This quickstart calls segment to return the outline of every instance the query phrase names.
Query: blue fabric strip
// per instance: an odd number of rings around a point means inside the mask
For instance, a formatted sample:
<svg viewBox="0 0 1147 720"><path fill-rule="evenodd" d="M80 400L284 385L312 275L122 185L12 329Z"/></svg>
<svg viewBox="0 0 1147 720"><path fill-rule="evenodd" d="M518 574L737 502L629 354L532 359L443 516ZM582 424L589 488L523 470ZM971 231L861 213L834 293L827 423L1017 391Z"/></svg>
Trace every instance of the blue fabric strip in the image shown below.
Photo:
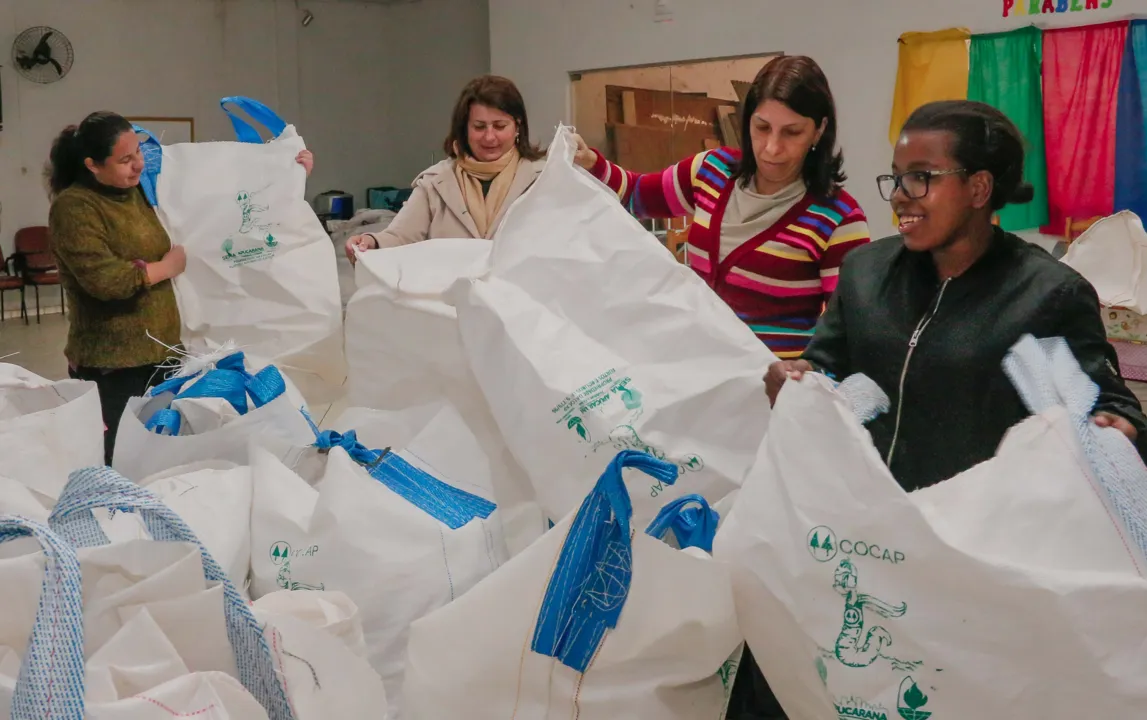
<svg viewBox="0 0 1147 720"><path fill-rule="evenodd" d="M224 398L243 416L248 410L248 396L256 408L263 406L286 392L286 384L280 372L273 366L267 366L253 376L246 370L244 354L240 351L227 356L217 362L214 369L192 375L172 378L154 387L149 393L152 398L170 392L176 396L172 399L193 398ZM178 435L181 422L177 412L168 408L157 411L145 424L148 430L162 434ZM193 379L198 381L184 389Z"/></svg>
<svg viewBox="0 0 1147 720"><path fill-rule="evenodd" d="M710 157L717 157L721 159L725 166L726 171L727 170L731 169L736 162L734 156L728 152L728 150L722 147L716 149L710 153Z"/></svg>
<svg viewBox="0 0 1147 720"><path fill-rule="evenodd" d="M190 375L173 377L155 386L150 390L149 394L154 397L167 392L179 395L184 385L194 379L199 377L204 373L200 372ZM245 356L242 351L238 351L221 359L214 364L216 369L239 371L245 371Z"/></svg>
<svg viewBox="0 0 1147 720"><path fill-rule="evenodd" d="M339 446L348 452L351 458L366 468L371 476L395 493L453 530L459 529L476 518L488 518L497 507L494 503L443 482L411 464L401 457L386 450L370 450L357 441L356 434L353 430L343 434L332 431L321 431L315 445L324 451Z"/></svg>
<svg viewBox="0 0 1147 720"><path fill-rule="evenodd" d="M286 123L273 111L261 102L242 96L223 97L219 103L228 116L236 133L237 140L244 143L261 144L263 140L259 133L248 123L236 115L228 106L233 105L242 110L253 120L268 130L273 138L279 136L286 127Z"/></svg>
<svg viewBox="0 0 1147 720"><path fill-rule="evenodd" d="M277 368L273 366L266 366L253 376L248 375L245 387L247 393L250 397L253 404L257 409L286 393L286 386L285 381Z"/></svg>
<svg viewBox="0 0 1147 720"><path fill-rule="evenodd" d="M666 484L674 484L678 474L677 467L646 454L628 450L620 453L613 459L582 504L573 520L548 586L535 629L531 647L534 652L557 659L563 664L579 672L585 672L607 630L616 627L627 597L632 576L632 548L630 532L632 505L623 480L622 468L637 469Z"/></svg>
<svg viewBox="0 0 1147 720"><path fill-rule="evenodd" d="M706 179L710 181L715 189L719 191L723 190L725 185L728 181L727 177L719 175L711 169L702 164L697 173L698 177Z"/></svg>
<svg viewBox="0 0 1147 720"><path fill-rule="evenodd" d="M155 412L145 425L145 429L158 435L177 436L180 434L182 418L178 411L167 408Z"/></svg>
<svg viewBox="0 0 1147 720"><path fill-rule="evenodd" d="M158 206L157 191L158 178L162 168L162 148L159 142L152 133L145 128L133 124L133 129L137 134L141 134L146 136L140 145L144 160L144 170L140 179L140 185L148 201L153 207Z"/></svg>
<svg viewBox="0 0 1147 720"><path fill-rule="evenodd" d="M1130 24L1118 89L1116 142L1115 210L1130 210L1147 220L1147 20L1134 20Z"/></svg>
<svg viewBox="0 0 1147 720"><path fill-rule="evenodd" d="M672 531L680 548L696 547L712 554L712 547L719 521L719 514L709 506L704 497L693 493L679 498L665 505L647 528L646 534L662 540L668 531Z"/></svg>
<svg viewBox="0 0 1147 720"><path fill-rule="evenodd" d="M221 398L227 400L241 416L246 413L248 405L247 401L246 384L249 375L245 372L219 368L205 373L196 382L180 392L175 399L192 398Z"/></svg>
<svg viewBox="0 0 1147 720"><path fill-rule="evenodd" d="M803 215L799 218L798 222L811 226L812 228L820 231L826 240L830 239L835 229L819 218L809 215Z"/></svg>

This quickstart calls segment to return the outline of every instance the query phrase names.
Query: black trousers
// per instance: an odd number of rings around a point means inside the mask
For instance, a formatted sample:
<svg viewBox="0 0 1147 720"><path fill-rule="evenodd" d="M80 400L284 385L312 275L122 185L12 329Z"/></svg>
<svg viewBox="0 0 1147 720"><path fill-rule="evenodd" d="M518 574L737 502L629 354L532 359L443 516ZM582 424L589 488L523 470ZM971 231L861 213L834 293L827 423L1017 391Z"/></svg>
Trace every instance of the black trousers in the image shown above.
<svg viewBox="0 0 1147 720"><path fill-rule="evenodd" d="M784 712L755 661L749 649L746 645L734 683L726 720L788 720Z"/></svg>
<svg viewBox="0 0 1147 720"><path fill-rule="evenodd" d="M120 420L129 399L143 395L154 383L153 378L163 379L161 375L153 365L118 369L80 368L68 369L71 378L94 382L97 387L102 409L103 420L106 427L104 438L105 450L105 464L111 465L115 440Z"/></svg>

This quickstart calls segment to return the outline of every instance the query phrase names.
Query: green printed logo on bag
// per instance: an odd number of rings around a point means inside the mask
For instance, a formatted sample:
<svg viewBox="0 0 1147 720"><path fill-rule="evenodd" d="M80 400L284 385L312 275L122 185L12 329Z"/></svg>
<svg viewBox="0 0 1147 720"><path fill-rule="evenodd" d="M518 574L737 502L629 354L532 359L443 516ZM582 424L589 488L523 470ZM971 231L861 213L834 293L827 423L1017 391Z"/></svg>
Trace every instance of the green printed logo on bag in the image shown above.
<svg viewBox="0 0 1147 720"><path fill-rule="evenodd" d="M831 528L822 525L813 528L807 535L807 548L814 559L821 563L833 560L839 552L856 557L865 557L898 565L906 560L906 553L885 547L876 542L838 538Z"/></svg>
<svg viewBox="0 0 1147 720"><path fill-rule="evenodd" d="M920 673L923 661L901 659L893 654L895 621L906 616L909 610L907 602L891 602L879 596L861 582L861 559L878 562L863 566L868 568L893 566L898 567L908 559L905 552L883 547L880 543L843 538L826 525L817 525L806 534L806 549L817 563L835 562L832 573L832 590L843 599L840 629L831 647L820 646L815 665L820 681L832 692L833 676L858 672L886 672L891 674L890 682L900 679L896 700L896 711L903 720L928 720L933 712L923 709L930 700L910 673ZM834 697L838 718L870 718L874 720L887 720L891 711L874 700L851 695ZM892 697L887 697L885 701L891 705Z"/></svg>
<svg viewBox="0 0 1147 720"><path fill-rule="evenodd" d="M291 576L291 559L296 558L311 558L319 552L319 546L315 545L299 550L293 550L289 543L283 541L279 541L272 544L269 553L272 563L280 568L276 580L276 585L281 589L294 591L299 590L320 591L325 590L324 584L313 585L292 581Z"/></svg>
<svg viewBox="0 0 1147 720"><path fill-rule="evenodd" d="M898 712L904 720L927 720L933 713L919 709L928 703L928 696L921 692L911 676L904 678L900 686L898 705Z"/></svg>
<svg viewBox="0 0 1147 720"><path fill-rule="evenodd" d="M888 720L888 711L881 706L869 703L859 698L851 698L838 699L835 704L839 720L851 720L855 719L870 720Z"/></svg>
<svg viewBox="0 0 1147 720"><path fill-rule="evenodd" d="M243 191L237 194L236 202L239 206L241 214L240 226L236 232L223 241L220 248L223 252L222 259L232 268L272 259L279 244L272 231L274 224L260 222L259 217L269 207L255 204L251 193Z"/></svg>
<svg viewBox="0 0 1147 720"><path fill-rule="evenodd" d="M556 422L577 435L580 442L590 446L590 451L595 453L606 447L612 454L624 450L633 450L649 454L659 459L676 463L681 474L702 471L706 465L699 455L689 453L680 458L667 458L665 452L643 440L637 428L638 422L644 413L643 394L635 387L631 377L618 377L617 369L611 368L580 387L561 401L551 411L557 418ZM624 409L624 417L616 423L604 439L595 440L587 426L587 417L595 414L604 416L604 410L617 400ZM650 486L650 497L657 497L667 487L659 481Z"/></svg>

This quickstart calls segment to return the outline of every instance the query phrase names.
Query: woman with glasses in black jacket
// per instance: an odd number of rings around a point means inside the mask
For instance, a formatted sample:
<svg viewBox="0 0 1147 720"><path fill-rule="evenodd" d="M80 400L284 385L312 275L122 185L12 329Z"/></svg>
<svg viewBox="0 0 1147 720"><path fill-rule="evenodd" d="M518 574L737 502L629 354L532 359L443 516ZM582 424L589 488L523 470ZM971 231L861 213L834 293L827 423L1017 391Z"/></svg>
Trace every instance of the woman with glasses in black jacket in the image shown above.
<svg viewBox="0 0 1147 720"><path fill-rule="evenodd" d="M875 444L898 482L908 491L935 484L992 457L1005 433L1029 414L1001 366L1006 353L1024 335L1065 338L1080 365L1100 389L1094 415L1096 424L1118 428L1144 453L1147 425L1141 406L1119 376L1116 354L1106 339L1096 292L1087 280L1043 250L995 226L991 217L1007 204L1030 202L1033 190L1023 182L1024 139L1007 116L987 105L966 100L926 104L910 116L895 148L892 173L878 178L880 189L899 217L899 234L853 251L844 261L838 286L801 360L776 362L765 377L771 401L787 378L813 369L841 379L858 372L871 377L889 396L892 410L868 424Z"/></svg>

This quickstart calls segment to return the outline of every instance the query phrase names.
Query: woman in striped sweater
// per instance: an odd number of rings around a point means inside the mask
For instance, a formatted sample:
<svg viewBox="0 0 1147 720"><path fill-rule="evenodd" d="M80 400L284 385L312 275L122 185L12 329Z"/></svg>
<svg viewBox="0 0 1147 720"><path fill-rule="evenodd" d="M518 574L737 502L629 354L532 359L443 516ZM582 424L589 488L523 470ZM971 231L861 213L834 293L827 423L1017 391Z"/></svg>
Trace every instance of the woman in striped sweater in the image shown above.
<svg viewBox="0 0 1147 720"><path fill-rule="evenodd" d="M840 187L844 180L842 153L837 150L835 104L824 73L810 57L787 56L770 61L755 78L742 109L742 147L753 150L747 155L729 147L706 151L658 173L637 174L607 161L600 152L588 148L580 138L576 161L615 191L631 213L640 218L692 217L686 249L688 264L699 273L780 359L798 358L811 338L818 317L835 287L843 255L870 240L865 215L855 200Z"/></svg>

